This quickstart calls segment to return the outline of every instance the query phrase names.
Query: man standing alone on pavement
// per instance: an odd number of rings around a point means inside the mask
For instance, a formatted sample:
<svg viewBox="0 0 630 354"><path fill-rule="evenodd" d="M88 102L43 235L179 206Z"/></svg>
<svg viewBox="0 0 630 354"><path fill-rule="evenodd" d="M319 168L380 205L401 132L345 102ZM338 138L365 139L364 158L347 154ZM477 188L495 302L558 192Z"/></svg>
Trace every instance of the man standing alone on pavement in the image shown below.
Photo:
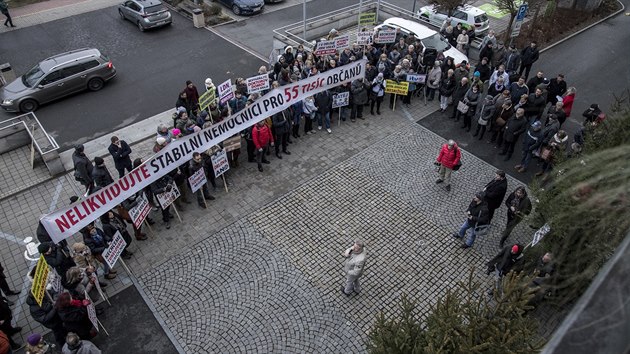
<svg viewBox="0 0 630 354"><path fill-rule="evenodd" d="M366 253L364 249L364 242L360 240L356 240L353 245L344 252L344 255L347 259L345 263L344 270L346 274L346 283L342 290L342 294L349 296L355 291L358 295L361 290L360 282L359 280L362 275L366 260Z"/></svg>
<svg viewBox="0 0 630 354"><path fill-rule="evenodd" d="M489 224L488 213L488 208L484 199L486 194L483 192L477 192L466 211L466 219L457 233L453 233L452 237L461 239L465 237L469 229L471 229L470 235L465 241L461 248L469 248L473 245L477 235L481 228Z"/></svg>
<svg viewBox="0 0 630 354"><path fill-rule="evenodd" d="M94 184L92 176L92 172L94 167L92 163L89 158L85 155L84 150L84 146L81 144L75 145L75 150L72 156L72 159L74 167L74 174L75 180L79 181L86 189L88 194L91 194L94 188Z"/></svg>
<svg viewBox="0 0 630 354"><path fill-rule="evenodd" d="M128 144L124 140L120 140L117 136L111 136L111 143L108 149L109 153L112 155L115 165L115 167L119 174L119 178L123 178L126 169L130 173L132 170L132 162L130 156L131 150Z"/></svg>
<svg viewBox="0 0 630 354"><path fill-rule="evenodd" d="M4 25L8 27L10 24L10 27L16 27L13 23L8 8L8 6L4 0L0 0L0 12L7 17L6 18Z"/></svg>
<svg viewBox="0 0 630 354"><path fill-rule="evenodd" d="M525 48L521 52L521 65L519 71L519 76L523 76L523 72L525 72L524 78L527 79L529 75L532 66L539 58L539 51L537 47L537 42L531 42L530 46Z"/></svg>
<svg viewBox="0 0 630 354"><path fill-rule="evenodd" d="M490 224L494 214L495 210L500 207L507 191L507 180L505 174L505 172L501 170L497 170L495 173L495 178L486 185L483 190L485 194L484 200L487 204L488 209L489 213L488 218L488 224Z"/></svg>
<svg viewBox="0 0 630 354"><path fill-rule="evenodd" d="M461 157L461 153L457 145L454 140L450 140L445 144L443 144L435 164L439 166L439 177L436 181L437 185L438 184L445 182L445 187L446 191L450 191L451 189L450 183L452 171L454 170L455 166L459 164Z"/></svg>

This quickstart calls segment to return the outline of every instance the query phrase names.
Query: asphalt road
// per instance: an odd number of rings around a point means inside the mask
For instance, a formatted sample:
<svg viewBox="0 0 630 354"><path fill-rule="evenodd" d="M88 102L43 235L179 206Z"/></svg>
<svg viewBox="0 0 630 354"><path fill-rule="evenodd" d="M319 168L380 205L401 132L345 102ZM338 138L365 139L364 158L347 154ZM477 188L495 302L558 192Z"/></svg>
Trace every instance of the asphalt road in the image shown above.
<svg viewBox="0 0 630 354"><path fill-rule="evenodd" d="M69 97L40 108L36 113L46 130L55 137L64 150L78 142L85 142L174 107L178 94L185 86L185 80L192 80L201 91L205 78L211 77L216 84L241 76L247 77L256 73L262 61L204 29L195 29L189 20L174 13L175 23L171 26L142 33L132 23L119 18L115 7L105 9L1 34L0 43L1 62L10 62L18 75L23 73L39 61L49 56L73 49L85 47L96 47L110 57L117 69L117 77L111 81L99 92L86 92ZM1 120L16 116L12 113L1 112Z"/></svg>

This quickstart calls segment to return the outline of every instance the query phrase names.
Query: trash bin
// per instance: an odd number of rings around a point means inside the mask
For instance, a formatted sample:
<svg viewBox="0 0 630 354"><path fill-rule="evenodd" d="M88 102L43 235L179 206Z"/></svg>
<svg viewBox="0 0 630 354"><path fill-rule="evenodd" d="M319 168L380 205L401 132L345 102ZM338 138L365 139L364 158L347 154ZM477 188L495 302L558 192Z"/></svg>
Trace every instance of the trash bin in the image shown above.
<svg viewBox="0 0 630 354"><path fill-rule="evenodd" d="M198 28L202 28L205 27L205 20L204 15L202 10L198 8L192 10L193 14L193 21L194 27Z"/></svg>
<svg viewBox="0 0 630 354"><path fill-rule="evenodd" d="M0 64L0 86L6 85L10 83L16 79L15 73L14 72L10 64L8 63L3 63L5 64Z"/></svg>

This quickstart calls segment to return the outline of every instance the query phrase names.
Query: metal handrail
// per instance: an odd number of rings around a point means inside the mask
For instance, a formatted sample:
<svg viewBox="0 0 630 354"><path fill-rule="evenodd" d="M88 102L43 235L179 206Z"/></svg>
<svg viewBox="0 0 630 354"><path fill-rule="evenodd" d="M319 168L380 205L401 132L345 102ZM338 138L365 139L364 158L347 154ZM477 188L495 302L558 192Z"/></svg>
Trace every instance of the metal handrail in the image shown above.
<svg viewBox="0 0 630 354"><path fill-rule="evenodd" d="M38 151L42 156L55 151L59 149L59 145L53 137L47 133L33 112L23 114L0 122L0 131L3 130L9 129L21 124L25 128ZM35 125L43 135L38 137L34 135L26 121L34 121ZM46 147L46 152L38 140L43 138L50 145Z"/></svg>

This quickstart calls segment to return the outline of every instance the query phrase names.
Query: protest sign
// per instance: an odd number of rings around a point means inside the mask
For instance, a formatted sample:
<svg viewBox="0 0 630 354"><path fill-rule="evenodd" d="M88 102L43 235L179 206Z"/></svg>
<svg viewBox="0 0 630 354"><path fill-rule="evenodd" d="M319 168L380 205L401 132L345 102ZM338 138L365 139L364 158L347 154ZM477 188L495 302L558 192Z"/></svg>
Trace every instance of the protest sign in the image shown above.
<svg viewBox="0 0 630 354"><path fill-rule="evenodd" d="M220 150L211 156L211 159L215 175L215 177L219 177L224 173L229 170L229 163L227 158L227 154L225 150Z"/></svg>
<svg viewBox="0 0 630 354"><path fill-rule="evenodd" d="M140 193L140 196L136 198L137 203L134 207L129 210L129 215L132 220L135 227L140 228L142 224L148 215L151 210L151 206L149 203L145 193Z"/></svg>
<svg viewBox="0 0 630 354"><path fill-rule="evenodd" d="M90 304L86 306L87 310L88 316L93 326L96 330L97 332L99 331L98 320L94 304L91 301Z"/></svg>
<svg viewBox="0 0 630 354"><path fill-rule="evenodd" d="M35 275L33 278L33 283L31 288L31 292L40 307L46 292L46 287L48 279L49 273L49 267L43 255L41 254L36 266Z"/></svg>
<svg viewBox="0 0 630 354"><path fill-rule="evenodd" d="M223 148L228 152L236 150L241 148L241 137L242 136L238 135L227 139L223 142Z"/></svg>
<svg viewBox="0 0 630 354"><path fill-rule="evenodd" d="M269 78L268 74L263 74L252 77L246 79L246 83L248 92L250 94L258 92L269 89Z"/></svg>
<svg viewBox="0 0 630 354"><path fill-rule="evenodd" d="M369 31L364 31L366 32L358 32L357 35L357 44L360 45L364 45L373 44L373 32Z"/></svg>
<svg viewBox="0 0 630 354"><path fill-rule="evenodd" d="M199 104L200 110L204 110L208 108L211 103L215 102L216 98L216 94L214 89L210 89L212 90L208 90L202 94L199 98L198 102Z"/></svg>
<svg viewBox="0 0 630 354"><path fill-rule="evenodd" d="M337 37L334 39L335 43L335 48L338 50L342 50L349 47L349 35L344 35L342 36Z"/></svg>
<svg viewBox="0 0 630 354"><path fill-rule="evenodd" d="M39 219L55 243L59 242L71 236L126 199L149 185L192 158L193 152L202 152L264 119L286 109L295 103L315 94L354 80L364 78L367 59L362 59L281 87L273 89L244 109L217 123L196 133L184 136L170 143L131 172L107 186L68 206L63 207Z"/></svg>
<svg viewBox="0 0 630 354"><path fill-rule="evenodd" d="M202 167L194 173L188 179L191 189L192 193L194 193L198 191L202 186L206 184L207 180L205 175L205 171L203 167Z"/></svg>
<svg viewBox="0 0 630 354"><path fill-rule="evenodd" d="M349 105L349 92L342 92L332 96L333 100L332 104L332 108L336 108L345 106Z"/></svg>
<svg viewBox="0 0 630 354"><path fill-rule="evenodd" d="M406 80L407 82L424 84L426 80L426 75L424 74L407 74L406 76Z"/></svg>
<svg viewBox="0 0 630 354"><path fill-rule="evenodd" d="M536 231L533 237L531 244L532 247L536 245L543 237L549 233L551 229L549 223L545 223L541 228Z"/></svg>
<svg viewBox="0 0 630 354"><path fill-rule="evenodd" d="M51 286L52 290L56 293L59 293L63 291L63 286L61 278L54 268L52 268L49 274L49 279Z"/></svg>
<svg viewBox="0 0 630 354"><path fill-rule="evenodd" d="M336 41L334 40L323 40L319 42L318 41L316 49L313 53L314 55L319 56L325 55L334 54L337 52L336 45Z"/></svg>
<svg viewBox="0 0 630 354"><path fill-rule="evenodd" d="M109 244L109 246L103 251L102 255L105 260L112 269L119 258L127 244L119 231L117 231Z"/></svg>
<svg viewBox="0 0 630 354"><path fill-rule="evenodd" d="M376 13L372 12L368 12L370 13L361 13L359 14L359 18L358 25L361 26L372 25L376 24Z"/></svg>
<svg viewBox="0 0 630 354"><path fill-rule="evenodd" d="M397 82L393 80L386 80L385 91L385 93L387 93L399 95L404 95L408 94L409 82Z"/></svg>
<svg viewBox="0 0 630 354"><path fill-rule="evenodd" d="M397 33L396 29L380 29L377 34L377 36L375 42L380 44L387 43L394 43L396 39L396 35Z"/></svg>
<svg viewBox="0 0 630 354"><path fill-rule="evenodd" d="M171 189L170 191L166 191L162 193L156 194L155 195L162 209L165 209L169 206L181 195L179 190L174 182L171 182Z"/></svg>
<svg viewBox="0 0 630 354"><path fill-rule="evenodd" d="M231 81L230 79L226 80L226 81L219 85L218 90L221 104L224 104L231 99L234 98L234 93Z"/></svg>

